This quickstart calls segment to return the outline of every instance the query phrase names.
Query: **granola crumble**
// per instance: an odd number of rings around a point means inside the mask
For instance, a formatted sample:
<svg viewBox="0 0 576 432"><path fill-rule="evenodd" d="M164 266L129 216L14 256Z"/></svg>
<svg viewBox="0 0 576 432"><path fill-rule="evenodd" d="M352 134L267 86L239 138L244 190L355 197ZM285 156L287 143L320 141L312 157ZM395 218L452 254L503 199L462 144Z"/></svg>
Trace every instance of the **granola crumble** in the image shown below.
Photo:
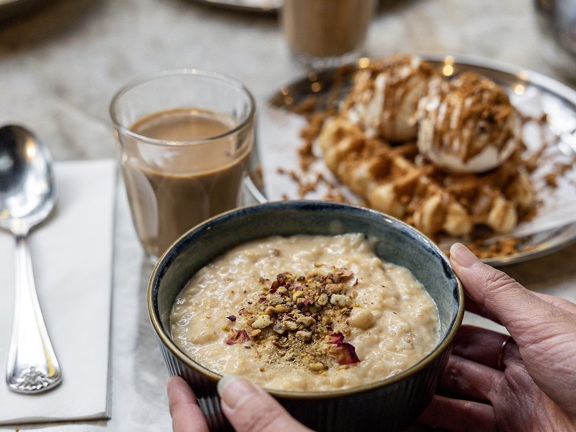
<svg viewBox="0 0 576 432"><path fill-rule="evenodd" d="M232 328L230 323L224 327L227 344L242 343L248 348L257 350L259 357L270 363L278 361L290 362L308 367L313 372L321 373L331 367L354 364L360 362L353 346L343 340L350 331L347 320L353 307L355 294L352 289L357 281L353 272L344 268L334 268L331 272L323 273L316 271L309 272L304 275L294 275L289 272L279 273L273 281L261 277L258 283L261 287L261 291L253 301L247 301L245 306L235 313L241 320L232 320L238 325Z"/></svg>

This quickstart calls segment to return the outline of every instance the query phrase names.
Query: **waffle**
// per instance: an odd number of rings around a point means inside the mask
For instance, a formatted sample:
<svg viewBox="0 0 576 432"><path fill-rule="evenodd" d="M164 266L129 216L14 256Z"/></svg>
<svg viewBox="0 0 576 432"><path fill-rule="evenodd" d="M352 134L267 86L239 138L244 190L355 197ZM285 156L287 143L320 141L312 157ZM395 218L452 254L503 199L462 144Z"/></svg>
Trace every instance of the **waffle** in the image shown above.
<svg viewBox="0 0 576 432"><path fill-rule="evenodd" d="M484 174L456 175L443 171L421 156L415 141L392 144L380 138L369 138L358 125L341 116L326 119L317 141L327 167L341 182L366 201L367 206L405 221L433 238L445 235L466 239L471 238L475 230L487 227L495 233L506 233L513 229L519 221L528 215L535 201L528 171L521 157L522 149L518 149L501 165L496 169Z"/></svg>
<svg viewBox="0 0 576 432"><path fill-rule="evenodd" d="M444 79L425 61L410 55L395 55L375 62L355 73L351 88L337 110L329 113L324 117L315 142L327 167L340 182L364 200L367 206L405 221L435 239L446 236L469 240L477 238L479 232L504 234L514 229L520 221L529 217L535 205L535 197L527 164L523 160L522 127L520 117L502 88L489 79L473 73L465 73L450 81Z"/></svg>
<svg viewBox="0 0 576 432"><path fill-rule="evenodd" d="M299 168L289 164L276 168L279 174L288 176L298 189L281 195L285 199L319 199L363 205L394 216L416 227L435 241L448 253L448 247L456 241L462 241L481 259L509 256L536 248L530 237L516 236L514 228L537 217L558 185L557 181L573 168L575 161L564 152L558 153L560 136L552 129L545 112L519 111L512 105L505 89L486 77L463 72L449 78L430 71L425 61L409 56L400 55L342 67L318 77L319 88L328 83L327 89L299 100L283 93L275 103L304 118L307 122L300 130L301 145L298 149ZM464 164L455 170L439 163L430 152L459 159ZM478 171L478 156L489 147L488 158L499 159L496 168L486 164L486 154L481 156L484 166ZM454 128L446 118L462 114ZM384 96L374 102L370 97L377 91L384 91ZM453 137L474 145L459 148ZM391 75L377 85L376 81L387 69ZM464 105L446 96L472 99ZM475 131L482 133L481 139L473 139L469 134ZM444 115L433 107L444 105ZM527 132L529 148L523 142ZM461 106L470 108L462 113ZM428 141L423 147L422 137ZM381 123L375 113L381 114Z"/></svg>

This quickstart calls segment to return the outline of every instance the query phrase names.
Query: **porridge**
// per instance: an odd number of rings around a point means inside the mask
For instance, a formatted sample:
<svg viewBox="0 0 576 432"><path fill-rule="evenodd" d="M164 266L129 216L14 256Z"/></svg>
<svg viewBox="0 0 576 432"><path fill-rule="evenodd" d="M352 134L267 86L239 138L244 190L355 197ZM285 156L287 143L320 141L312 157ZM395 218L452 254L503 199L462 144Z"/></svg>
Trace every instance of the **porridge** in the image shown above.
<svg viewBox="0 0 576 432"><path fill-rule="evenodd" d="M242 375L269 389L293 391L320 391L350 388L390 377L420 361L439 342L439 321L437 306L424 288L406 268L383 262L373 251L371 242L360 234L346 234L337 236L314 236L270 237L245 244L231 250L199 271L177 297L171 313L172 338L191 358L216 373Z"/></svg>

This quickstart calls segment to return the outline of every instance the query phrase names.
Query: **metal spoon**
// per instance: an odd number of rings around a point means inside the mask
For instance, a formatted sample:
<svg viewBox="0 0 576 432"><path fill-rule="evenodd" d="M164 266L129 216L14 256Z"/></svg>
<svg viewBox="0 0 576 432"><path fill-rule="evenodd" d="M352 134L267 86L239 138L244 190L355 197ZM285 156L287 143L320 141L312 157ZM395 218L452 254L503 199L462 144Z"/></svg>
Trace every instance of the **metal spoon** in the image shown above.
<svg viewBox="0 0 576 432"><path fill-rule="evenodd" d="M27 235L32 228L41 222L51 213L56 201L56 190L52 165L52 157L48 149L41 144L31 132L19 126L8 125L0 128L0 228L12 233L15 238L15 305L13 323L6 378L10 390L26 394L42 392L51 389L60 384L62 377L61 370L50 341L39 304L35 286L31 259L27 244Z"/></svg>

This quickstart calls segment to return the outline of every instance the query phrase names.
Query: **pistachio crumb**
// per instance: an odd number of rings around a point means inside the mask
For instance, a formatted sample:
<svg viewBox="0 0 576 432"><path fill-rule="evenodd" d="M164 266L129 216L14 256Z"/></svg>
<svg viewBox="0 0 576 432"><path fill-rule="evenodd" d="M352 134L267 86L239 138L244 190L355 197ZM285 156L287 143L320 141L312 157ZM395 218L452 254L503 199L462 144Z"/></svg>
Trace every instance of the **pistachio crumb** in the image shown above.
<svg viewBox="0 0 576 432"><path fill-rule="evenodd" d="M345 335L350 335L349 322L350 313L353 308L351 299L356 297L354 292L350 292L356 283L353 271L341 268L327 268L321 271L319 267L327 267L323 264L315 263L316 270L310 271L303 275L294 275L289 272L280 273L271 279L260 277L257 282L262 286L255 298L247 297L243 308L227 318L231 321L235 321L239 328L228 335L227 344L243 341L245 347L255 349L258 356L267 358L272 362L280 359L306 367L315 372L326 374L326 370L333 366L338 368L359 362L353 346L343 341ZM356 300L353 307L358 307Z"/></svg>

